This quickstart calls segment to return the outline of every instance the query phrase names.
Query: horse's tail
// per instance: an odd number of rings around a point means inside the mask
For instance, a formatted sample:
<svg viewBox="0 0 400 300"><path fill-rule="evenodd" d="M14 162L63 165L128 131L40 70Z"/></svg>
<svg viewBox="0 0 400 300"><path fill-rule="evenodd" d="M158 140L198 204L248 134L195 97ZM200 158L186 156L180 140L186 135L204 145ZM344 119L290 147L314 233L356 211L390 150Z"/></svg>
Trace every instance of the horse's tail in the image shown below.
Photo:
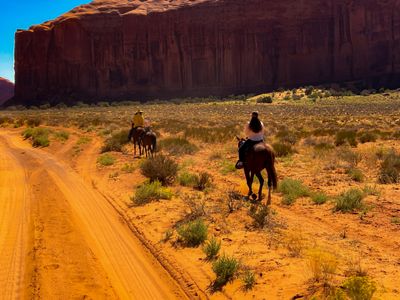
<svg viewBox="0 0 400 300"><path fill-rule="evenodd" d="M277 189L278 182L277 173L275 167L275 155L273 151L269 151L268 154L269 157L268 158L266 164L266 168L269 180L271 180L272 185L273 189Z"/></svg>

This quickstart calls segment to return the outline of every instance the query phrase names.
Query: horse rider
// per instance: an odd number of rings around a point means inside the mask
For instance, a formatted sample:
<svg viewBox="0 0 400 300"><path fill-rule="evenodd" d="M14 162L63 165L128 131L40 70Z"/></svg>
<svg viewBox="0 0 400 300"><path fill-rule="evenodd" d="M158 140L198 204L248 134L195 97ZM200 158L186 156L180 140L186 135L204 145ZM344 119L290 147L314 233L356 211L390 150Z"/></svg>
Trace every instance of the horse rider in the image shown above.
<svg viewBox="0 0 400 300"><path fill-rule="evenodd" d="M144 119L143 111L139 109L138 109L136 113L134 115L132 122L132 128L134 128L134 129L138 127L144 127L145 120Z"/></svg>
<svg viewBox="0 0 400 300"><path fill-rule="evenodd" d="M251 120L247 123L244 129L245 135L247 138L245 142L240 146L239 151L239 159L235 166L237 170L238 169L242 169L244 167L245 159L246 154L248 150L256 144L264 141L264 124L258 119L259 115L257 111L253 111L251 116Z"/></svg>

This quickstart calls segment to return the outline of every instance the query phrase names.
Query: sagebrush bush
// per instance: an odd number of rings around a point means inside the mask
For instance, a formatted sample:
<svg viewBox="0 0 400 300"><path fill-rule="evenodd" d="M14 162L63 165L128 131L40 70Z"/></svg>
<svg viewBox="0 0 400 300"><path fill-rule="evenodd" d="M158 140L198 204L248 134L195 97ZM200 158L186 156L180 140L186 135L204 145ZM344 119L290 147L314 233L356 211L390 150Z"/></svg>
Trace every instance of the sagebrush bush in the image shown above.
<svg viewBox="0 0 400 300"><path fill-rule="evenodd" d="M383 160L381 164L379 175L379 182L383 184L388 184L399 183L400 181L400 155L394 152L395 151L390 151L390 152L384 155L383 156Z"/></svg>
<svg viewBox="0 0 400 300"><path fill-rule="evenodd" d="M37 118L33 117L35 118L30 118L25 121L27 126L30 127L37 127L41 124L41 120L38 118Z"/></svg>
<svg viewBox="0 0 400 300"><path fill-rule="evenodd" d="M106 154L101 155L97 160L98 163L103 166L110 166L114 164L115 162L115 158L112 156L106 153Z"/></svg>
<svg viewBox="0 0 400 300"><path fill-rule="evenodd" d="M212 185L213 178L212 175L206 172L202 172L197 176L196 177L196 181L195 188L201 191L205 190L206 188L210 188Z"/></svg>
<svg viewBox="0 0 400 300"><path fill-rule="evenodd" d="M364 206L363 200L365 196L364 192L361 190L356 188L352 188L341 194L336 198L336 202L335 209L336 211L347 212L351 212L358 209L362 209Z"/></svg>
<svg viewBox="0 0 400 300"><path fill-rule="evenodd" d="M249 210L249 215L253 220L253 225L257 228L263 229L261 228L263 228L270 223L271 219L271 211L268 205L260 204L258 205L252 205Z"/></svg>
<svg viewBox="0 0 400 300"><path fill-rule="evenodd" d="M216 274L215 285L217 287L221 287L225 285L227 283L233 280L235 277L239 268L239 262L236 258L228 256L224 254L224 255L213 262L212 267L213 272Z"/></svg>
<svg viewBox="0 0 400 300"><path fill-rule="evenodd" d="M204 243L204 242L207 238L208 232L208 228L207 226L202 219L198 219L196 220L187 222L187 223L182 225L178 227L177 231L180 238L183 243L184 244L189 247L197 247Z"/></svg>
<svg viewBox="0 0 400 300"><path fill-rule="evenodd" d="M288 143L276 142L277 143L273 143L272 146L274 150L276 157L284 157L292 154L296 152L295 151L292 146L292 145Z"/></svg>
<svg viewBox="0 0 400 300"><path fill-rule="evenodd" d="M361 143L374 142L376 141L378 137L375 133L371 132L364 132L360 134L358 138L360 142Z"/></svg>
<svg viewBox="0 0 400 300"><path fill-rule="evenodd" d="M210 238L212 239L207 240L203 248L203 252L204 252L208 261L212 260L216 258L220 250L221 246L221 241L216 239L215 237Z"/></svg>
<svg viewBox="0 0 400 300"><path fill-rule="evenodd" d="M352 300L371 300L377 289L376 284L367 277L355 276L347 279L343 284L343 286L348 297Z"/></svg>
<svg viewBox="0 0 400 300"><path fill-rule="evenodd" d="M128 135L129 137L129 130L121 130L120 132L114 133L108 138L104 141L104 144L101 150L102 153L112 151L121 152L124 145L125 145L130 142L129 141Z"/></svg>
<svg viewBox="0 0 400 300"><path fill-rule="evenodd" d="M173 194L172 193L170 189L163 187L161 183L158 181L155 181L151 182L147 182L143 184L137 188L135 194L131 199L136 206L137 204L137 206L146 204L152 201L157 201L162 199L166 199L167 200L171 199Z"/></svg>
<svg viewBox="0 0 400 300"><path fill-rule="evenodd" d="M302 197L306 197L310 195L310 191L308 187L304 185L301 181L290 178L284 178L280 183L278 187L278 191L283 194L283 196L282 203L288 205L289 205L295 202L298 198Z"/></svg>
<svg viewBox="0 0 400 300"><path fill-rule="evenodd" d="M195 145L189 142L187 139L183 138L175 137L170 137L172 138L167 138L160 141L159 144L159 149L166 150L169 154L174 155L193 154L198 151L198 147Z"/></svg>
<svg viewBox="0 0 400 300"><path fill-rule="evenodd" d="M152 181L158 180L164 185L172 184L177 176L178 169L178 165L175 161L168 157L163 155L159 155L151 159L147 159L140 165L141 173Z"/></svg>
<svg viewBox="0 0 400 300"><path fill-rule="evenodd" d="M29 139L29 137L32 141L32 146L35 147L47 147L50 145L49 136L50 130L46 128L34 127L36 128L29 128L25 129L22 133L24 139Z"/></svg>
<svg viewBox="0 0 400 300"><path fill-rule="evenodd" d="M276 132L278 133L274 136L282 143L287 144L294 145L298 142L299 138L297 134L294 132L286 129Z"/></svg>
<svg viewBox="0 0 400 300"><path fill-rule="evenodd" d="M349 149L342 149L338 154L338 155L340 158L342 160L348 163L348 167L350 168L354 168L355 167L361 162L362 158L362 156L358 153Z"/></svg>
<svg viewBox="0 0 400 300"><path fill-rule="evenodd" d="M126 163L122 166L121 171L122 171L126 173L133 173L135 169L135 166L131 163Z"/></svg>
<svg viewBox="0 0 400 300"><path fill-rule="evenodd" d="M356 147L358 143L356 138L357 136L357 132L352 130L344 130L336 133L336 137L335 142L336 146L338 146L345 145L347 142L350 146L355 147Z"/></svg>

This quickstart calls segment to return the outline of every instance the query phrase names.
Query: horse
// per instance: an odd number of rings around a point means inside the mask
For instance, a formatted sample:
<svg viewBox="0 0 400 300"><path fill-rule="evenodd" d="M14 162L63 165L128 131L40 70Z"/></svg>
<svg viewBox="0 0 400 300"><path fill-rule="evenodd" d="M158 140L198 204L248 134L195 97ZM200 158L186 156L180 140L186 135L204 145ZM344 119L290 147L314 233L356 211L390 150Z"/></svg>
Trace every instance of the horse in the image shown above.
<svg viewBox="0 0 400 300"><path fill-rule="evenodd" d="M266 169L268 176L268 196L267 205L271 205L271 188L276 189L277 187L277 175L275 167L275 154L271 146L262 142L260 142L251 147L247 152L245 156L244 171L247 183L249 190L248 196L253 198L253 200L257 200L257 196L253 193L252 188L254 177L255 174L259 180L260 185L258 193L258 201L262 201L262 190L264 182L264 179L261 174L262 170ZM238 149L245 141L245 139L237 137L238 141Z"/></svg>
<svg viewBox="0 0 400 300"><path fill-rule="evenodd" d="M132 126L128 136L129 141L133 141L134 147L134 156L136 156L136 148L138 145L139 149L139 155L142 155L141 142L141 138L144 133L145 133L145 129L142 127L134 127Z"/></svg>
<svg viewBox="0 0 400 300"><path fill-rule="evenodd" d="M156 149L157 138L155 133L151 131L147 131L149 132L145 132L141 137L141 143L143 147L144 151L146 155L146 159L149 156L153 157L154 153L155 153Z"/></svg>

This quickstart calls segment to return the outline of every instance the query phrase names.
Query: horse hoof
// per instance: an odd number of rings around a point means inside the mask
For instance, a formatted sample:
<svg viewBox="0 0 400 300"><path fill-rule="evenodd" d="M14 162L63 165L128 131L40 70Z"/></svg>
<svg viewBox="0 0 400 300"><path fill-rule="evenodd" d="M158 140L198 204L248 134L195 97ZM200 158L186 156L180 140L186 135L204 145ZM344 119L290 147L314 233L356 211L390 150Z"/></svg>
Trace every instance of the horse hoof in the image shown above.
<svg viewBox="0 0 400 300"><path fill-rule="evenodd" d="M257 198L257 195L253 193L251 196L254 202Z"/></svg>

